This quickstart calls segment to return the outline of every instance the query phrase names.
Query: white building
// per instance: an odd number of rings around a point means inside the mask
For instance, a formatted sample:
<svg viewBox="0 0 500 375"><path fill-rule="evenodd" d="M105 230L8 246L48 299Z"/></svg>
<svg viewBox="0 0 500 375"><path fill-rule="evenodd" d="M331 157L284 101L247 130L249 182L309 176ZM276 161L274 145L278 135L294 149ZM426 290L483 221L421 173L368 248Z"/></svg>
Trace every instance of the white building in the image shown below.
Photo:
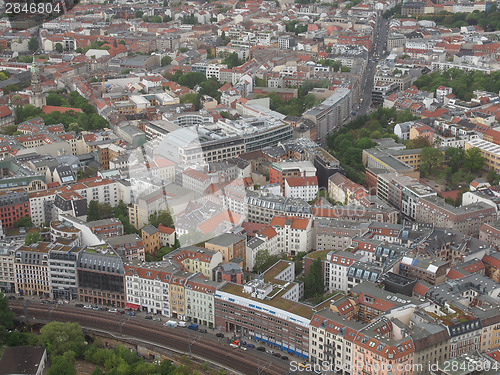
<svg viewBox="0 0 500 375"><path fill-rule="evenodd" d="M316 176L311 177L293 177L285 179L285 189L284 193L285 197L290 198L301 198L308 201L315 199L318 193L318 181Z"/></svg>
<svg viewBox="0 0 500 375"><path fill-rule="evenodd" d="M325 271L324 276L325 286L328 290L330 292L341 290L342 291L348 291L348 279L347 275L349 267L355 262L360 260L363 256L344 251L338 251L334 252L328 252L325 264Z"/></svg>
<svg viewBox="0 0 500 375"><path fill-rule="evenodd" d="M169 283L173 273L177 269L168 263L158 263L139 267L129 265L125 265L125 287L127 302L127 306L151 313L156 314L160 314L169 317L171 316L170 307L170 302Z"/></svg>
<svg viewBox="0 0 500 375"><path fill-rule="evenodd" d="M275 230L278 236L278 245L277 250L280 252L286 253L293 256L300 252L309 252L312 248L312 219L303 217L283 216L278 215L274 216L269 225L271 227Z"/></svg>
<svg viewBox="0 0 500 375"><path fill-rule="evenodd" d="M215 328L215 306L214 302L215 292L219 283L208 280L200 274L197 274L187 280L184 290L185 290L186 318L197 324L201 324L210 328Z"/></svg>

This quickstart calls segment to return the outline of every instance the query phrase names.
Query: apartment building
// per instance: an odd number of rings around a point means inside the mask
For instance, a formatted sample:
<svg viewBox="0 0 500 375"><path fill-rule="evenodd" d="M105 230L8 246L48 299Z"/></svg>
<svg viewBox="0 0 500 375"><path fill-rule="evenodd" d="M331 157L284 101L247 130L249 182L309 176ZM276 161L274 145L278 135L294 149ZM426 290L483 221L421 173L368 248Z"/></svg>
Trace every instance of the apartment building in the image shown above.
<svg viewBox="0 0 500 375"><path fill-rule="evenodd" d="M352 246L352 238L363 235L368 231L365 227L360 225L361 223L347 221L343 220L326 218L315 218L314 223L315 237L316 241L315 248L317 251L324 250L343 250Z"/></svg>
<svg viewBox="0 0 500 375"><path fill-rule="evenodd" d="M369 196L369 192L362 186L352 181L340 173L336 173L328 179L328 193L331 199L342 204L347 205L354 205L361 204L360 201L365 197Z"/></svg>
<svg viewBox="0 0 500 375"><path fill-rule="evenodd" d="M246 260L246 237L230 233L224 233L205 242L205 248L214 251L222 253L222 262L227 263L233 259L238 258L245 262Z"/></svg>
<svg viewBox="0 0 500 375"><path fill-rule="evenodd" d="M93 233L103 238L113 237L117 236L121 236L124 234L124 230L123 225L119 219L115 218L111 218L107 219L103 219L94 221L87 222L86 224L90 229Z"/></svg>
<svg viewBox="0 0 500 375"><path fill-rule="evenodd" d="M286 253L293 256L300 252L309 252L313 247L313 242L312 219L300 217L277 215L275 215L269 225L277 234L277 251L280 253Z"/></svg>
<svg viewBox="0 0 500 375"><path fill-rule="evenodd" d="M116 252L123 258L129 261L144 261L145 257L145 248L143 239L136 234L129 234L127 235L108 237L105 242Z"/></svg>
<svg viewBox="0 0 500 375"><path fill-rule="evenodd" d="M124 308L126 303L125 282L124 278L125 274L122 259L112 250L104 246L97 246L95 247L87 247L80 255L77 266L78 288L78 300L86 303L113 306L115 307Z"/></svg>
<svg viewBox="0 0 500 375"><path fill-rule="evenodd" d="M145 252L150 254L155 252L159 250L160 246L160 233L157 228L150 224L145 227L141 229L141 239L142 237Z"/></svg>
<svg viewBox="0 0 500 375"><path fill-rule="evenodd" d="M245 198L247 206L247 221L257 223L269 224L272 219L275 215L292 215L296 217L312 217L312 212L311 207L305 200L297 198L287 198L280 196L270 194L265 191L247 191Z"/></svg>
<svg viewBox="0 0 500 375"><path fill-rule="evenodd" d="M225 332L229 332L248 339L254 339L261 343L276 347L305 359L309 358L309 324L313 313L310 307L298 302L299 292L299 285L293 282L294 274L294 266L293 262L280 261L264 273L262 277L242 286L237 284L227 283L215 292L215 319L217 328Z"/></svg>
<svg viewBox="0 0 500 375"><path fill-rule="evenodd" d="M348 288L348 272L350 267L356 262L360 261L362 257L361 255L345 251L332 251L328 253L324 262L324 276L325 288L327 288L330 293L339 290L347 292L350 288Z"/></svg>
<svg viewBox="0 0 500 375"><path fill-rule="evenodd" d="M311 177L290 177L285 179L284 196L290 198L301 198L307 201L310 201L316 198L318 193L318 180L316 176Z"/></svg>
<svg viewBox="0 0 500 375"><path fill-rule="evenodd" d="M169 284L170 306L170 313L173 318L180 320L186 320L186 310L185 285L188 278L190 274L183 271L177 270L172 273Z"/></svg>
<svg viewBox="0 0 500 375"><path fill-rule="evenodd" d="M14 246L3 242L0 246L0 290L4 293L13 293L16 291L15 284L15 269L14 265L15 255L15 251L18 246Z"/></svg>
<svg viewBox="0 0 500 375"><path fill-rule="evenodd" d="M62 299L70 301L78 299L78 291L77 266L80 253L83 249L82 247L74 246L67 246L56 244L52 244L49 249L48 254L48 258L50 282L52 297L56 299Z"/></svg>
<svg viewBox="0 0 500 375"><path fill-rule="evenodd" d="M15 222L20 219L26 216L30 217L30 204L28 194L25 189L20 189L12 191L4 191L0 192L0 221L4 229L8 229L12 228Z"/></svg>
<svg viewBox="0 0 500 375"><path fill-rule="evenodd" d="M35 296L43 296L47 297L51 295L49 264L49 252L51 244L47 242L39 242L30 246L22 246L16 249L14 257L15 291L20 295Z"/></svg>
<svg viewBox="0 0 500 375"><path fill-rule="evenodd" d="M319 105L305 112L303 116L308 119L314 122L317 128L317 140L323 140L327 138L325 137L343 124L343 122L351 113L353 105L352 100L352 91L346 88L337 88L333 94Z"/></svg>
<svg viewBox="0 0 500 375"><path fill-rule="evenodd" d="M170 288L169 283L173 273L177 270L169 262L160 262L158 263L144 263L140 264L134 263L124 265L125 279L126 303L126 307L135 310L145 311L149 313L160 314L169 317L171 316L170 305Z"/></svg>
<svg viewBox="0 0 500 375"><path fill-rule="evenodd" d="M314 177L316 174L316 169L311 161L301 161L297 162L287 161L285 162L280 162L272 163L269 169L269 180L271 184L279 184L282 194L285 195L285 179L292 177Z"/></svg>
<svg viewBox="0 0 500 375"><path fill-rule="evenodd" d="M209 280L213 280L213 269L223 261L223 257L222 252L194 246L187 246L178 249L168 254L164 259L173 262L179 269L193 274L200 273Z"/></svg>
<svg viewBox="0 0 500 375"><path fill-rule="evenodd" d="M446 281L447 271L450 266L450 262L439 260L437 259L425 258L421 256L410 256L408 255L402 258L399 268L399 273L400 275L414 279L425 281L432 285L437 285Z"/></svg>
<svg viewBox="0 0 500 375"><path fill-rule="evenodd" d="M480 202L461 207L455 207L444 202L444 199L436 197L427 197L419 199L417 206L415 218L417 222L433 223L438 227L452 229L461 233L473 236L478 236L480 227L485 223L492 223L496 221L496 209L490 205Z"/></svg>
<svg viewBox="0 0 500 375"><path fill-rule="evenodd" d="M206 279L205 277L200 274L195 274L186 281L185 287L186 315L187 319L197 324L201 324L209 328L215 328L215 296L216 290L220 287L220 283Z"/></svg>

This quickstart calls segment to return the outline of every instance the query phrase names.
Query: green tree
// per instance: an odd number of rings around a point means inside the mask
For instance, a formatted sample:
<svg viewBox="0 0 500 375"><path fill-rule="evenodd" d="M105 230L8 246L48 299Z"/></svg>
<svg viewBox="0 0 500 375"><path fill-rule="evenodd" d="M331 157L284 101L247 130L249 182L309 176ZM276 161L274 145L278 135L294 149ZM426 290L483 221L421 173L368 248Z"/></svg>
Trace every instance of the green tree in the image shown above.
<svg viewBox="0 0 500 375"><path fill-rule="evenodd" d="M28 246L35 243L42 241L42 238L39 232L31 232L27 234L25 238L25 245Z"/></svg>
<svg viewBox="0 0 500 375"><path fill-rule="evenodd" d="M149 217L149 223L154 226L157 227L161 224L168 227L172 227L174 226L174 222L172 217L169 211L165 210L160 211L152 213Z"/></svg>
<svg viewBox="0 0 500 375"><path fill-rule="evenodd" d="M282 258L276 255L271 255L267 249L263 250L260 250L256 253L255 258L253 270L253 272L258 273L262 273Z"/></svg>
<svg viewBox="0 0 500 375"><path fill-rule="evenodd" d="M427 147L431 147L432 146L427 138L420 136L417 137L411 140L406 141L406 148L409 149L415 149Z"/></svg>
<svg viewBox="0 0 500 375"><path fill-rule="evenodd" d="M84 343L85 341L84 335L80 326L78 323L65 323L54 321L44 326L43 326L38 337L38 342L47 348L48 354L54 357L56 356L60 356L67 352L72 351L78 355L83 354Z"/></svg>
<svg viewBox="0 0 500 375"><path fill-rule="evenodd" d="M142 18L144 14L144 12L139 10L135 12L135 18Z"/></svg>
<svg viewBox="0 0 500 375"><path fill-rule="evenodd" d="M99 204L96 200L91 200L88 205L87 214L87 222L95 221L100 219L100 209Z"/></svg>
<svg viewBox="0 0 500 375"><path fill-rule="evenodd" d="M71 351L67 351L63 355L57 356L53 358L52 363L48 371L47 375L76 375L77 372L75 366L75 352Z"/></svg>
<svg viewBox="0 0 500 375"><path fill-rule="evenodd" d="M0 343L5 343L8 335L6 330L10 330L13 326L13 321L15 314L9 309L8 300L1 291L0 294Z"/></svg>
<svg viewBox="0 0 500 375"><path fill-rule="evenodd" d="M162 57L161 62L161 66L166 66L171 64L172 60L172 58L170 56L166 55Z"/></svg>
<svg viewBox="0 0 500 375"><path fill-rule="evenodd" d="M34 52L38 50L39 46L39 43L37 38L36 37L32 37L28 42L28 49Z"/></svg>
<svg viewBox="0 0 500 375"><path fill-rule="evenodd" d="M58 94L54 92L50 92L47 97L46 102L47 100L47 105L56 106L61 106L62 102L62 97Z"/></svg>
<svg viewBox="0 0 500 375"><path fill-rule="evenodd" d="M63 51L63 47L61 43L56 43L55 45L55 49L58 53L62 53Z"/></svg>
<svg viewBox="0 0 500 375"><path fill-rule="evenodd" d="M179 77L178 82L180 85L188 87L191 89L203 82L207 80L207 79L204 73L198 72L191 72L184 74Z"/></svg>
<svg viewBox="0 0 500 375"><path fill-rule="evenodd" d="M476 172L481 171L484 167L486 159L482 154L479 148L476 147L468 149L465 153L465 157L464 166L472 172Z"/></svg>
<svg viewBox="0 0 500 375"><path fill-rule="evenodd" d="M27 228L34 227L34 225L32 222L30 217L28 216L24 216L13 223L13 226L17 228L22 227Z"/></svg>
<svg viewBox="0 0 500 375"><path fill-rule="evenodd" d="M305 279L304 282L304 295L305 299L306 299L324 294L324 287L322 266L322 262L320 258L316 258L311 264Z"/></svg>
<svg viewBox="0 0 500 375"><path fill-rule="evenodd" d="M227 65L229 69L242 65L244 62L243 60L239 59L238 54L235 52L234 52L230 54L222 61L222 63Z"/></svg>
<svg viewBox="0 0 500 375"><path fill-rule="evenodd" d="M428 168L428 173L431 174L434 172L442 165L444 158L443 152L438 149L429 147L424 147L421 152L421 158L422 164L426 163L426 168Z"/></svg>
<svg viewBox="0 0 500 375"><path fill-rule="evenodd" d="M448 164L451 169L451 172L455 173L456 172L462 167L465 160L465 151L461 148L457 148L451 147L447 149L446 148L445 155L448 160Z"/></svg>

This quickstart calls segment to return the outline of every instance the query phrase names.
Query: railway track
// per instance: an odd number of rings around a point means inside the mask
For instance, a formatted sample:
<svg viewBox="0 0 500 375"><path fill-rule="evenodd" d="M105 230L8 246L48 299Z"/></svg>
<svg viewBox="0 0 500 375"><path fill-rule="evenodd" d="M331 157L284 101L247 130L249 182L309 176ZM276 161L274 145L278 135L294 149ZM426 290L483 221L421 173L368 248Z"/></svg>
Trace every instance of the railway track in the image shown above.
<svg viewBox="0 0 500 375"><path fill-rule="evenodd" d="M84 310L68 306L60 307L56 305L43 305L29 304L28 309L28 316L30 320L50 321L55 320L63 322L79 322L82 327L99 330L135 339L141 340L161 346L171 348L186 353L190 352L192 355L207 359L224 367L231 369L243 374L282 375L288 372L288 363L279 364L272 358L261 359L249 350L245 351L235 350L224 344L205 339L199 334L190 335L190 332L186 330L155 325L124 315L109 314L102 312ZM10 301L11 309L19 316L23 316L25 312L24 305L15 301Z"/></svg>

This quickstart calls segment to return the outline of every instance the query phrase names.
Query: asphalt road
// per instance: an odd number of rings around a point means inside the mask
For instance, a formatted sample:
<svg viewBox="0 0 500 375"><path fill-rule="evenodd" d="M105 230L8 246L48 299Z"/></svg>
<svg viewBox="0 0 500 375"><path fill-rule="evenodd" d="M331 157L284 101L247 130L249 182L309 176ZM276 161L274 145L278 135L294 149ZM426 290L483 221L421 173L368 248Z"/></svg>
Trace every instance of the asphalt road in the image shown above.
<svg viewBox="0 0 500 375"><path fill-rule="evenodd" d="M362 89L362 97L363 101L357 113L357 117L369 113L371 106L371 95L374 84L374 77L379 58L383 58L387 40L389 19L385 19L380 16L374 38L373 50L369 55L369 59L363 80Z"/></svg>
<svg viewBox="0 0 500 375"><path fill-rule="evenodd" d="M193 356L207 359L222 366L236 371L243 374L278 375L291 374L289 361L304 361L288 355L288 362L265 353L249 348L245 351L238 348L231 348L227 341L228 334L224 332L225 338L217 338L214 331L210 330L205 334L179 327L175 328L162 326L167 319L163 317L163 323L144 319L145 314L141 313L134 317L123 314L118 315L104 311L96 311L73 307L73 303L60 305L46 304L40 304L40 299L32 299L28 305L28 321L33 322L48 322L54 320L65 322L78 322L85 328L103 331L129 338L134 338L187 353L191 352ZM26 300L10 300L9 305L16 315L24 317ZM304 370L296 373L308 375Z"/></svg>

